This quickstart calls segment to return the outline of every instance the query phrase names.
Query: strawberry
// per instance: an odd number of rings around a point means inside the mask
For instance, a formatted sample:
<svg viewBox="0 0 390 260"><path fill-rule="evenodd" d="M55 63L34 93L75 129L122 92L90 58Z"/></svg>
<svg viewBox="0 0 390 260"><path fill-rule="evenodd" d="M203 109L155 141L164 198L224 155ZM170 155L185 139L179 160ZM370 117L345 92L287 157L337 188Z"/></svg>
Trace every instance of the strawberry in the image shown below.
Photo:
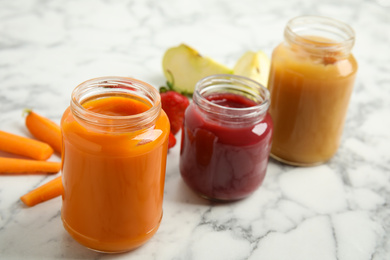
<svg viewBox="0 0 390 260"><path fill-rule="evenodd" d="M174 135L180 130L183 124L184 114L185 111L189 104L189 99L185 96L177 92L170 90L166 91L168 92L160 93L161 96L162 108L166 113L169 119L171 127L171 133Z"/></svg>
<svg viewBox="0 0 390 260"><path fill-rule="evenodd" d="M175 137L172 133L171 131L169 134L168 145L168 149L169 149L175 146L176 142L176 138Z"/></svg>

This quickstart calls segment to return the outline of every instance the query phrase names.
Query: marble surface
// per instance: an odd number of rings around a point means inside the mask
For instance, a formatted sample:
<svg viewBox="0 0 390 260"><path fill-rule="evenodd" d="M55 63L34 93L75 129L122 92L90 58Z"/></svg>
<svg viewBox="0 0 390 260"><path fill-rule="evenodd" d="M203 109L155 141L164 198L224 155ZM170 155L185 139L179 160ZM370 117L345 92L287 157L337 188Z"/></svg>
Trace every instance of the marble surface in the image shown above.
<svg viewBox="0 0 390 260"><path fill-rule="evenodd" d="M357 37L354 53L360 65L357 81L351 101L341 146L334 158L327 163L317 167L299 168L283 165L271 160L264 183L251 197L238 202L219 205L210 203L198 197L187 188L181 179L178 168L179 145L169 152L168 159L164 203L164 216L160 228L154 237L142 247L129 253L114 255L101 254L88 250L77 243L65 232L60 219L61 198L57 198L31 208L24 207L18 197L55 176L0 176L0 259L178 259L195 260L201 259L332 260L373 260L390 259L390 101L390 0L311 1L307 0L273 1L246 0L238 1L206 0L189 1L175 0L112 1L108 0L88 1L0 0L0 130L28 136L22 116L23 108L31 108L59 123L62 113L68 105L72 89L81 82L94 77L111 75L135 77L159 87L165 83L161 67L162 55L167 48L186 42L205 55L232 67L237 59L247 50L262 50L271 55L272 50L282 39L284 26L289 19L299 15L325 15L345 21L355 29ZM50 160L60 161L55 154Z"/></svg>

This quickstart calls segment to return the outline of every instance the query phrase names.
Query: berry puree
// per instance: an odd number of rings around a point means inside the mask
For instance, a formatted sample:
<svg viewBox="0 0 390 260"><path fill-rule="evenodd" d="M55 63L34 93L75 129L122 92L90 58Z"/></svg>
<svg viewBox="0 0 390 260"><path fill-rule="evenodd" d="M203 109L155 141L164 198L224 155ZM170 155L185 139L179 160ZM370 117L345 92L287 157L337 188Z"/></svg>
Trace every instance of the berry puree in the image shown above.
<svg viewBox="0 0 390 260"><path fill-rule="evenodd" d="M226 122L226 117L229 113L222 115L214 114L210 116L208 112L203 110L193 102L186 110L182 138L180 165L181 174L186 184L200 195L209 199L226 201L242 199L255 191L263 182L266 172L271 144L273 124L270 115L266 112L258 117L244 122ZM217 93L203 97L213 104L227 108L245 109L257 105L257 103L241 95L229 93Z"/></svg>
<svg viewBox="0 0 390 260"><path fill-rule="evenodd" d="M206 97L207 100L215 104L226 107L235 108L243 108L255 106L257 103L252 100L249 99L239 95L228 93L222 93L218 94L211 94Z"/></svg>

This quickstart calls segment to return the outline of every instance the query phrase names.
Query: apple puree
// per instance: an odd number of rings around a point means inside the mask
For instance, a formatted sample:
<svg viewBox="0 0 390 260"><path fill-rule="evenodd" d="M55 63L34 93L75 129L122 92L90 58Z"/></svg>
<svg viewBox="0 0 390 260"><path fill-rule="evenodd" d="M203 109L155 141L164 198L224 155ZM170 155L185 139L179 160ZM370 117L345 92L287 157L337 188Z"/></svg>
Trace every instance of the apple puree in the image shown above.
<svg viewBox="0 0 390 260"><path fill-rule="evenodd" d="M357 63L352 54L344 54L340 52L329 52L324 54L324 50L331 42L312 38L316 43L318 47L326 47L321 49L322 55L307 49L311 45L297 44L292 46L285 43L280 44L273 52L269 83L269 88L271 95L271 103L269 111L274 121L274 138L271 152L273 157L285 162L298 165L311 165L326 161L332 157L338 149L349 101L353 88L357 67Z"/></svg>

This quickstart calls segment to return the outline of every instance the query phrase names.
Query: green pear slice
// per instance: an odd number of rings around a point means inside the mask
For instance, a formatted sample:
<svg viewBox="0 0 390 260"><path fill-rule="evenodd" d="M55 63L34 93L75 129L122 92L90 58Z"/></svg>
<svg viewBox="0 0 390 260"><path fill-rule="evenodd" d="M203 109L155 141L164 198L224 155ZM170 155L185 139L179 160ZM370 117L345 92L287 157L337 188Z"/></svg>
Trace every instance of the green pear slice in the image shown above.
<svg viewBox="0 0 390 260"><path fill-rule="evenodd" d="M174 90L186 94L193 94L195 86L198 81L204 77L216 74L233 74L233 70L219 63L208 57L202 56L199 52L185 44L182 44L178 46L170 48L164 53L162 65L165 78L166 77L168 86Z"/></svg>
<svg viewBox="0 0 390 260"><path fill-rule="evenodd" d="M262 51L256 51L258 52L250 51L245 52L236 63L233 69L233 74L247 77L253 79L261 84L265 87L267 87L270 67L270 60L266 54Z"/></svg>

